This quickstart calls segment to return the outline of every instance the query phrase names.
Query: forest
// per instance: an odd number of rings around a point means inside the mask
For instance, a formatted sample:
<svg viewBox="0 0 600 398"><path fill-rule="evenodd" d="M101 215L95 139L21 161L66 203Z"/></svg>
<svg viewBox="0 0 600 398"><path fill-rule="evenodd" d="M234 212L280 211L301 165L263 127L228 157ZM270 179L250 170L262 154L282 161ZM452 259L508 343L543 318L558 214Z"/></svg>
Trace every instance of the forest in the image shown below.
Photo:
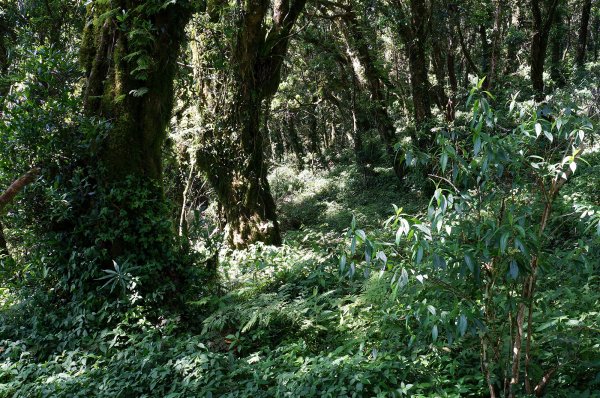
<svg viewBox="0 0 600 398"><path fill-rule="evenodd" d="M600 0L0 0L0 398L71 397L149 398L226 397L600 397Z"/></svg>

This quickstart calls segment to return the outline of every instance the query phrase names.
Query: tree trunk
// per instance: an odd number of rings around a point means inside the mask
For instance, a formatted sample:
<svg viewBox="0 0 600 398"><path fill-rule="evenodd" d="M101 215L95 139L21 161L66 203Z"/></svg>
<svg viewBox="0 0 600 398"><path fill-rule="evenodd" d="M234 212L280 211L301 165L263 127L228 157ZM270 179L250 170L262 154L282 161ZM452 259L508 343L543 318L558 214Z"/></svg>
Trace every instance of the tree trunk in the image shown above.
<svg viewBox="0 0 600 398"><path fill-rule="evenodd" d="M411 0L410 5L411 13L409 25L403 24L400 25L400 33L405 43L409 65L409 70L412 93L415 122L418 129L422 127L425 122L431 118L431 105L429 93L430 87L428 76L428 63L426 55L426 42L427 36L426 21L428 20L426 2L422 0ZM421 142L420 146L427 145L427 142Z"/></svg>
<svg viewBox="0 0 600 398"><path fill-rule="evenodd" d="M4 259L2 258L10 257L10 251L9 253L7 242L4 233L4 228L1 222L0 224L0 260Z"/></svg>
<svg viewBox="0 0 600 398"><path fill-rule="evenodd" d="M547 0L546 15L543 19L540 0L531 0L533 20L533 35L531 43L531 71L530 75L533 88L537 99L540 100L543 96L544 87L543 78L544 66L550 30L554 20L554 16L559 0Z"/></svg>
<svg viewBox="0 0 600 398"><path fill-rule="evenodd" d="M593 21L592 25L593 43L593 47L594 61L598 61L598 54L600 47L600 16L596 16Z"/></svg>
<svg viewBox="0 0 600 398"><path fill-rule="evenodd" d="M263 148L265 158L268 164L269 160L273 159L273 149L271 139L271 135L269 130L270 114L271 107L270 100L266 100L264 103L264 107L262 119L262 133L261 133L264 138L264 150Z"/></svg>
<svg viewBox="0 0 600 398"><path fill-rule="evenodd" d="M591 10L591 0L584 0L581 17L579 30L578 35L578 44L576 58L576 63L579 68L583 67L585 61L586 55L588 36L588 27L590 18Z"/></svg>
<svg viewBox="0 0 600 398"><path fill-rule="evenodd" d="M277 245L281 243L280 232L277 220L275 203L270 192L263 152L263 139L260 128L260 112L262 108L261 101L251 94L244 98L238 97L239 112L235 114L235 121L230 121L228 124L239 138L238 142L227 142L228 148L223 148L225 155L214 163L206 163L216 159L209 157L205 151L199 154L199 166L207 172L208 179L215 190L222 206L227 224L228 238L233 247L240 248L258 241ZM230 146L237 145L238 156L234 155ZM218 152L211 155L219 156Z"/></svg>
<svg viewBox="0 0 600 398"><path fill-rule="evenodd" d="M490 68L490 62L492 55L492 46L488 43L487 28L485 24L479 24L479 31L481 51L481 56L480 69L483 75L487 77L484 85L486 89L488 88Z"/></svg>
<svg viewBox="0 0 600 398"><path fill-rule="evenodd" d="M228 239L234 247L241 248L257 241L278 245L281 240L275 205L267 179L267 167L264 160L264 147L260 121L264 101L277 92L281 76L281 67L287 52L291 31L304 7L306 0L275 0L273 7L271 29L266 33L264 20L269 13L270 0L250 0L244 3L240 16L231 65L233 96L230 100L218 127L204 133L203 146L198 154L199 166L207 175L223 207L228 226Z"/></svg>
<svg viewBox="0 0 600 398"><path fill-rule="evenodd" d="M361 125L362 124L360 119L358 106L357 101L357 88L356 79L354 76L352 80L353 84L352 87L351 108L353 124L353 130L354 152L356 161L359 166L363 166L363 144L362 135L364 131Z"/></svg>
<svg viewBox="0 0 600 398"><path fill-rule="evenodd" d="M10 25L10 21L7 20L6 17L0 14L0 108L4 100L10 89L10 85L6 78L6 75L11 62L10 55L11 53L10 44L14 42L14 33Z"/></svg>
<svg viewBox="0 0 600 398"><path fill-rule="evenodd" d="M324 159L323 155L321 142L319 134L319 130L317 114L317 104L318 100L316 96L313 96L312 101L313 107L307 111L309 120L309 135L310 151L316 158L321 165L324 164Z"/></svg>
<svg viewBox="0 0 600 398"><path fill-rule="evenodd" d="M271 141L274 147L272 152L277 160L281 160L285 153L285 146L282 131L282 126L278 124L275 128L271 128L272 137Z"/></svg>
<svg viewBox="0 0 600 398"><path fill-rule="evenodd" d="M432 46L432 59L433 67L436 79L436 84L433 88L433 92L435 93L436 104L440 111L446 113L446 120L449 120L447 109L449 99L445 91L446 81L446 75L447 57L443 54L448 50L442 49L440 40L435 40Z"/></svg>
<svg viewBox="0 0 600 398"><path fill-rule="evenodd" d="M33 182L39 173L40 169L34 168L29 171L14 181L0 196L0 216L4 213L5 209L25 187ZM0 257L9 257L10 255L4 234L2 222L0 224Z"/></svg>
<svg viewBox="0 0 600 398"><path fill-rule="evenodd" d="M359 86L369 92L376 127L382 142L385 146L387 155L397 177L402 180L404 176L404 169L396 154L394 147L396 140L394 123L388 114L385 104L385 97L381 81L382 76L376 65L374 58L369 48L368 43L364 35L364 28L360 23L353 9L348 8L345 18L338 23L346 46L346 52L350 62L355 79Z"/></svg>
<svg viewBox="0 0 600 398"><path fill-rule="evenodd" d="M494 15L494 25L492 35L490 67L486 81L486 86L488 89L492 89L495 82L497 73L499 60L501 59L500 54L502 50L501 41L501 33L502 15L503 11L502 6L503 0L496 0L496 5Z"/></svg>
<svg viewBox="0 0 600 398"><path fill-rule="evenodd" d="M286 118L287 134L290 144L290 146L296 158L298 170L304 170L304 158L305 156L304 147L297 130L296 125L296 119L297 113L286 108Z"/></svg>
<svg viewBox="0 0 600 398"><path fill-rule="evenodd" d="M458 80L456 72L456 62L455 58L456 50L456 39L452 28L451 27L448 39L449 39L447 55L446 59L448 74L448 78L450 86L451 92L451 96L448 103L446 112L447 114L447 120L452 121L455 119L455 111L457 103L456 99L458 94Z"/></svg>
<svg viewBox="0 0 600 398"><path fill-rule="evenodd" d="M551 79L555 82L558 87L562 87L567 83L562 69L563 39L568 32L565 28L562 12L557 12L555 16L555 22L550 39L551 58L550 73Z"/></svg>

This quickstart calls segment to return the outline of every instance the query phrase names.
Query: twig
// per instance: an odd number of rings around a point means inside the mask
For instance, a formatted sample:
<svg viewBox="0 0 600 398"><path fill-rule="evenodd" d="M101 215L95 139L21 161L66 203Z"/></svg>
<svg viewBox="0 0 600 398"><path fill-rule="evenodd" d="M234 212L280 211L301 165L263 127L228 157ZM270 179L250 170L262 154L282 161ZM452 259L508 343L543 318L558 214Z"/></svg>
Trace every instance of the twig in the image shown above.
<svg viewBox="0 0 600 398"><path fill-rule="evenodd" d="M460 193L460 190L448 179L444 177L435 175L433 174L428 174L428 176L432 177L437 178L444 181L448 183L454 188L457 193Z"/></svg>

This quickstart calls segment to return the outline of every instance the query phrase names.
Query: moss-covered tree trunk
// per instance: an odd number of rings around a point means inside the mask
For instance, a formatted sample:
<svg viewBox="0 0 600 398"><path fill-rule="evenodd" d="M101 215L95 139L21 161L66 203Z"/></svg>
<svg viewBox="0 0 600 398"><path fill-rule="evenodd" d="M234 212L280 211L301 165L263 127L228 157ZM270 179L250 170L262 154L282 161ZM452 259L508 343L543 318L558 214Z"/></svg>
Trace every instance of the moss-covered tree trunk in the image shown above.
<svg viewBox="0 0 600 398"><path fill-rule="evenodd" d="M191 12L185 2L178 2L165 6L154 0L121 0L110 4L94 0L88 7L88 23L84 32L81 54L82 60L87 71L87 83L84 94L85 106L88 113L108 120L112 125L101 154L103 165L107 168L109 180L118 181L130 175L144 177L159 183L162 171L161 151L171 114L173 99L173 82L180 45L184 39L184 29Z"/></svg>
<svg viewBox="0 0 600 398"><path fill-rule="evenodd" d="M260 124L263 102L272 96L278 89L283 61L286 55L292 29L297 19L304 8L306 0L275 0L270 14L271 2L267 0L247 0L242 7L236 35L231 63L233 79L233 94L220 124L203 135L203 147L198 155L199 165L207 175L223 207L228 226L228 239L233 246L239 248L258 241L276 245L282 242L276 215L276 209L267 179L267 166L264 159L264 141ZM267 33L266 16L271 15L272 20Z"/></svg>
<svg viewBox="0 0 600 398"><path fill-rule="evenodd" d="M139 267L141 289L155 297L159 289L180 288L183 280L179 271L182 265L173 260L175 231L169 209L166 205L162 185L162 149L171 115L174 94L173 83L180 46L185 39L184 30L191 13L190 3L186 1L167 3L155 0L90 1L87 12L88 21L84 31L81 52L81 60L86 69L87 79L83 94L86 113L108 123L105 135L99 140L98 163L90 165L94 177L98 184L98 190L91 202L81 210L83 220L92 223L96 213L107 210L111 216L102 223L95 223L92 228L98 228L91 243L105 255L93 261L100 261L99 267L112 267L114 261L121 265L125 263Z"/></svg>

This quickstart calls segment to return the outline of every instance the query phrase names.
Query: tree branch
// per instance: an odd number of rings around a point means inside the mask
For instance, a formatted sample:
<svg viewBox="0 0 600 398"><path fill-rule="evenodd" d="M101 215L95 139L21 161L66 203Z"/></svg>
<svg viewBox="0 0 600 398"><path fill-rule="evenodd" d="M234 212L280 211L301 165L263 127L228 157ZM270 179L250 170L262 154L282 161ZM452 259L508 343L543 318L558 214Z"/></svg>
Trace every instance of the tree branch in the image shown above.
<svg viewBox="0 0 600 398"><path fill-rule="evenodd" d="M11 203L19 192L21 192L24 187L33 182L40 172L40 168L34 168L29 171L13 182L5 192L0 195L0 213L2 213L6 206Z"/></svg>

